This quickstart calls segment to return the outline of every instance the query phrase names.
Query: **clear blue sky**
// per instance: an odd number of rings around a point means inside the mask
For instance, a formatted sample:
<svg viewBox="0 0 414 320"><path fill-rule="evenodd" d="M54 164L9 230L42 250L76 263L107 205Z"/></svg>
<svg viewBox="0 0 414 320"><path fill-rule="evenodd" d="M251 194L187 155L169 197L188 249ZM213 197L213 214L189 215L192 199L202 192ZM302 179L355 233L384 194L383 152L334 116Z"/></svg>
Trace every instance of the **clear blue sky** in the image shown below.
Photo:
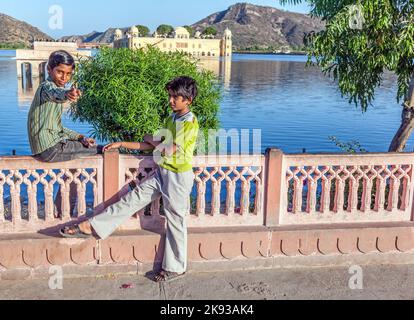
<svg viewBox="0 0 414 320"><path fill-rule="evenodd" d="M85 34L95 30L104 31L110 27L127 27L136 24L147 25L152 31L159 25L164 23L176 26L192 24L213 13L227 9L231 5L242 1L220 0L97 0L0 0L0 12L32 24L51 36L57 38L64 35ZM275 7L297 12L308 13L309 9L305 4L281 7L278 0L250 0L249 3ZM49 8L54 5L60 5L63 10L63 29L53 30L49 28L49 21L52 16L49 12Z"/></svg>

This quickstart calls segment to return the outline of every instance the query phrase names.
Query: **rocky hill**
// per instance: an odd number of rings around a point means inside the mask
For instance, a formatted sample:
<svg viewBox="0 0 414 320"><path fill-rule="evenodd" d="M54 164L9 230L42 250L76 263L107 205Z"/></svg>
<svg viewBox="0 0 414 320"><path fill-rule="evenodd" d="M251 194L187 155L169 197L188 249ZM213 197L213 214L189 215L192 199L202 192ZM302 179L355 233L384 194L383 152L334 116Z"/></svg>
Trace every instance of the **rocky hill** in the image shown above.
<svg viewBox="0 0 414 320"><path fill-rule="evenodd" d="M94 31L88 34L84 35L79 35L65 36L59 39L62 41L77 42L86 43L90 42L99 43L112 43L114 40L115 32L116 28L110 28L104 32L102 32ZM124 32L125 32L130 28L119 28Z"/></svg>
<svg viewBox="0 0 414 320"><path fill-rule="evenodd" d="M269 47L276 47L288 46L292 48L303 47L303 38L306 33L323 30L324 24L319 20L314 19L307 15L280 10L272 7L254 5L247 3L239 3L229 7L226 11L215 13L200 21L191 26L197 30L201 31L210 26L214 26L220 35L227 27L233 32L233 44L235 49L242 50L248 48L260 48L265 49Z"/></svg>
<svg viewBox="0 0 414 320"><path fill-rule="evenodd" d="M199 31L203 31L206 27L211 26L215 27L218 31L219 36L228 27L233 33L233 41L235 50L242 50L251 48L262 49L286 47L295 48L302 47L304 35L312 31L319 31L324 28L324 24L320 21L312 18L308 15L280 10L272 7L254 5L246 3L239 3L229 7L227 10L215 13L192 25L193 28ZM113 41L116 28L111 28L103 32L99 32L95 31L86 35L79 35L63 37L61 40L85 42L108 43L114 42ZM120 28L125 32L130 28Z"/></svg>
<svg viewBox="0 0 414 320"><path fill-rule="evenodd" d="M5 45L23 45L26 47L30 47L34 39L54 40L53 38L27 23L13 18L7 15L0 13L0 44Z"/></svg>

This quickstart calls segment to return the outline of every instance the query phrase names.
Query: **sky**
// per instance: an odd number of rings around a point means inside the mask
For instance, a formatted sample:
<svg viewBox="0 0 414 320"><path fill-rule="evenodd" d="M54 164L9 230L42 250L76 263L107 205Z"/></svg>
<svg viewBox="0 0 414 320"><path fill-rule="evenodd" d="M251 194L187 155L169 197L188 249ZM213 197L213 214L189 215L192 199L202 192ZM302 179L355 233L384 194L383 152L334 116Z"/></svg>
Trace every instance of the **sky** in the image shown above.
<svg viewBox="0 0 414 320"><path fill-rule="evenodd" d="M66 35L85 34L95 31L104 31L110 27L126 27L139 24L148 26L153 31L161 24L169 24L175 26L190 25L216 12L226 10L229 6L242 1L220 0L112 0L1 0L0 5L0 12L26 22L55 38ZM249 3L279 8L290 11L305 13L309 12L307 5L303 4L292 6L281 6L278 0L250 0ZM61 15L62 19L56 20Z"/></svg>

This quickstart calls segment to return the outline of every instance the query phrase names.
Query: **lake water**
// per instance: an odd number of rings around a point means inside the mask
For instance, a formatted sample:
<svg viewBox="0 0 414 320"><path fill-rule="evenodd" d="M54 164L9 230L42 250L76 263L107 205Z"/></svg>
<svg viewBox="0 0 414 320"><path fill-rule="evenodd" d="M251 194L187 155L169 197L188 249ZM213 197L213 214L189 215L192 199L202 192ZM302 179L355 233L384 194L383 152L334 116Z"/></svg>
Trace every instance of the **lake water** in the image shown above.
<svg viewBox="0 0 414 320"><path fill-rule="evenodd" d="M396 86L395 78L388 74L384 79L383 86L379 89L373 106L365 113L349 103L346 98L342 98L334 82L321 74L317 68L305 68L306 57L298 56L251 55L235 54L223 80L224 95L221 104L220 120L223 129L262 129L261 152L270 147L278 147L287 153L300 153L304 148L308 152L338 152L342 151L327 137L334 136L344 142L356 140L366 149L371 152L386 152L391 141L400 124L401 106L395 100ZM30 155L30 150L26 128L26 120L31 101L31 95L18 90L21 85L16 76L16 64L13 58L15 51L0 51L0 155L11 155L13 149L19 155ZM90 133L90 126L73 121L66 115L63 120L65 126L84 134ZM413 151L414 140L410 138L406 151Z"/></svg>

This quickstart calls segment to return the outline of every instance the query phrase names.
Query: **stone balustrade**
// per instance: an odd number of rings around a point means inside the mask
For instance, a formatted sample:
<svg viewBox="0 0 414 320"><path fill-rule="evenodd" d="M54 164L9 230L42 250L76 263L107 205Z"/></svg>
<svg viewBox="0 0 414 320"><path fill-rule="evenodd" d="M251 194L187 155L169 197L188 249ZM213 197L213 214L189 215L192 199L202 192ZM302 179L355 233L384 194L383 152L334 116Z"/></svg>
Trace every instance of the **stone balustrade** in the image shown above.
<svg viewBox="0 0 414 320"><path fill-rule="evenodd" d="M188 230L188 257L191 268L202 270L223 270L249 266L253 268L286 265L341 265L349 263L361 263L398 261L413 262L414 239L413 206L413 169L414 157L413 153L393 154L284 154L278 149L269 149L265 155L194 157L195 184L189 201ZM162 201L158 199L135 215L108 239L63 239L56 235L57 228L97 213L127 192L130 180L142 181L152 175L156 166L151 157L122 155L117 152L109 152L102 156L95 156L59 164L44 164L30 157L0 157L0 279L49 276L47 269L52 265L64 266L68 274L83 275L87 272L104 273L114 269L123 272L147 272L162 261L164 241L164 220L162 212Z"/></svg>
<svg viewBox="0 0 414 320"><path fill-rule="evenodd" d="M36 232L44 228L50 227L63 222L67 222L75 218L71 213L71 200L76 217L87 213L87 186L91 189L89 208L97 207L103 200L103 185L102 181L103 175L103 157L90 157L79 160L64 163L52 164L39 162L31 157L0 157L0 233L13 233Z"/></svg>
<svg viewBox="0 0 414 320"><path fill-rule="evenodd" d="M286 226L295 225L372 222L399 222L412 221L413 179L413 164L414 158L412 154L362 154L354 155L336 154L315 154L285 155L279 150L269 150L266 155L226 156L195 156L194 167L195 181L189 205L188 227ZM126 192L128 183L133 180L141 181L151 176L156 166L151 157L125 155L111 152L101 156L95 156L60 164L46 164L29 157L0 157L0 232L5 233L35 232L54 225L71 221L83 215L99 212L105 205L104 201L115 201ZM120 229L126 230L159 228L163 226L162 201L158 199L147 208L140 211Z"/></svg>
<svg viewBox="0 0 414 320"><path fill-rule="evenodd" d="M279 223L283 225L295 224L349 222L380 222L411 221L412 217L413 177L413 154L382 154L330 155L283 155L282 167L286 174L285 183L281 185L283 195L281 204L282 212Z"/></svg>

